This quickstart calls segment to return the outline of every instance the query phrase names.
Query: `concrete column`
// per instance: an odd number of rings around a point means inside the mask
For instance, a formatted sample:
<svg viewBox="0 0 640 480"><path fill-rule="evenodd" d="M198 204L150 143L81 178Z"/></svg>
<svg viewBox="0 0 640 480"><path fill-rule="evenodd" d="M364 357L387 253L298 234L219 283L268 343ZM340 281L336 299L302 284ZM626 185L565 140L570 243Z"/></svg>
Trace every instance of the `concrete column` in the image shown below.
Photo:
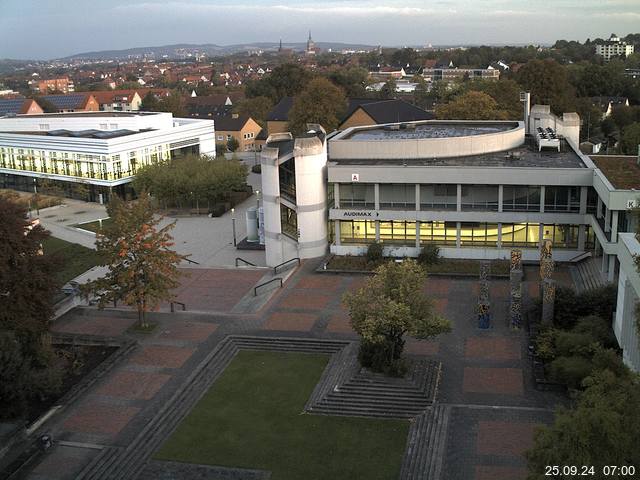
<svg viewBox="0 0 640 480"><path fill-rule="evenodd" d="M461 205L462 201L462 186L461 184L457 184L457 204L456 209L458 212L462 211Z"/></svg>
<svg viewBox="0 0 640 480"><path fill-rule="evenodd" d="M587 205L588 187L584 186L580 188L580 208L579 213L583 215L587 213Z"/></svg>
<svg viewBox="0 0 640 480"><path fill-rule="evenodd" d="M461 222L457 222L456 225L456 231L457 229L456 236L456 248L460 248L461 246ZM459 185L458 185L459 187L461 186Z"/></svg>
<svg viewBox="0 0 640 480"><path fill-rule="evenodd" d="M420 223L418 220L416 223L416 227L415 244L416 248L420 248Z"/></svg>
<svg viewBox="0 0 640 480"><path fill-rule="evenodd" d="M336 246L342 245L341 244L340 220L334 220L334 242Z"/></svg>
<svg viewBox="0 0 640 480"><path fill-rule="evenodd" d="M502 227L502 223L498 223L498 231L497 244L497 248L502 248L502 230L501 232Z"/></svg>
<svg viewBox="0 0 640 480"><path fill-rule="evenodd" d="M610 209L606 209L605 216L605 232L610 232L611 230L611 211Z"/></svg>
<svg viewBox="0 0 640 480"><path fill-rule="evenodd" d="M601 266L601 273L603 277L607 272L608 259L609 255L606 254L603 249L602 259Z"/></svg>
<svg viewBox="0 0 640 480"><path fill-rule="evenodd" d="M377 219L375 222L375 236L376 242L380 242L380 227L379 223L380 223Z"/></svg>
<svg viewBox="0 0 640 480"><path fill-rule="evenodd" d="M336 208L340 208L340 192L339 183L334 183L334 207Z"/></svg>
<svg viewBox="0 0 640 480"><path fill-rule="evenodd" d="M374 206L375 210L379 210L380 208L380 202L379 185L377 182L374 186ZM376 228L378 232L378 227L376 227Z"/></svg>
<svg viewBox="0 0 640 480"><path fill-rule="evenodd" d="M416 211L420 211L420 184L416 184L415 187L415 209Z"/></svg>
<svg viewBox="0 0 640 480"><path fill-rule="evenodd" d="M611 242L615 243L616 241L617 243L617 237L618 223L619 211L616 210L611 212Z"/></svg>
<svg viewBox="0 0 640 480"><path fill-rule="evenodd" d="M498 212L503 212L503 203L504 191L502 183L500 186L499 184L498 197Z"/></svg>
<svg viewBox="0 0 640 480"><path fill-rule="evenodd" d="M609 255L608 268L608 274L607 278L608 282L613 282L615 274L615 263L617 258L616 255Z"/></svg>
<svg viewBox="0 0 640 480"><path fill-rule="evenodd" d="M603 203L600 197L598 195L597 202L597 207L596 216L597 218L601 218L602 216L602 211Z"/></svg>
<svg viewBox="0 0 640 480"><path fill-rule="evenodd" d="M581 225L579 226L578 239L578 249L582 251L586 250L585 249L586 233L586 227L585 225Z"/></svg>
<svg viewBox="0 0 640 480"><path fill-rule="evenodd" d="M542 244L544 237L544 224L539 224L539 237L538 246L540 247Z"/></svg>
<svg viewBox="0 0 640 480"><path fill-rule="evenodd" d="M545 187L543 184L540 189L540 213L544 213L545 197Z"/></svg>

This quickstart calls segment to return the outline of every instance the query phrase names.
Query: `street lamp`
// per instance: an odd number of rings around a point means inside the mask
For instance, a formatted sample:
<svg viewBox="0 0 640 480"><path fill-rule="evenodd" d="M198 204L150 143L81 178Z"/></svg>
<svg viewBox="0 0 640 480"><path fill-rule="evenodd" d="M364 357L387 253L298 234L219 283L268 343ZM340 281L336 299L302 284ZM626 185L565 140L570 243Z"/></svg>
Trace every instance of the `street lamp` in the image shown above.
<svg viewBox="0 0 640 480"><path fill-rule="evenodd" d="M256 190L256 194L257 206L258 211L259 211L260 205L260 191L258 190Z"/></svg>
<svg viewBox="0 0 640 480"><path fill-rule="evenodd" d="M232 224L233 240L233 244L235 248L237 246L236 233L236 227L235 208L233 208L231 209L232 217Z"/></svg>

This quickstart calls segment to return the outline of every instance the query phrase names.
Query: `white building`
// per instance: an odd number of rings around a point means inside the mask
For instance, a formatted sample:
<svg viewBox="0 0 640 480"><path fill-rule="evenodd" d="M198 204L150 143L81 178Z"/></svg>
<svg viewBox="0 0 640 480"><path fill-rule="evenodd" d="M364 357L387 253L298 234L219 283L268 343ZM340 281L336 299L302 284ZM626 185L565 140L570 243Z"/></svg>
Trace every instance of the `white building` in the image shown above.
<svg viewBox="0 0 640 480"><path fill-rule="evenodd" d="M585 156L578 148L580 119L574 112L555 117L547 106L535 106L525 113L525 121L425 121L353 127L327 137L317 125L299 139L286 133L270 136L261 156L264 217L267 264L273 266L295 257L304 258L320 257L329 252L338 255L363 255L372 242L382 242L385 256L416 256L425 244L436 244L445 258L495 259L508 258L512 248L522 249L524 261L538 261L541 242L552 240L555 261L574 261L589 252L599 259L602 276L613 283L619 271L625 292L617 316L619 340L625 351L625 362L638 371L640 364L628 324L634 318L633 307L640 290L630 257L640 246L630 244L636 221L628 210L640 196L640 168L635 157Z"/></svg>
<svg viewBox="0 0 640 480"><path fill-rule="evenodd" d="M603 57L605 61L609 61L613 57L626 57L634 53L634 45L622 42L618 36L614 34L612 34L609 40L602 44L596 44L596 54Z"/></svg>
<svg viewBox="0 0 640 480"><path fill-rule="evenodd" d="M70 192L74 184L82 183L88 186L90 198L95 201L101 193L103 200L107 200L112 190L124 196L131 190L127 186L133 179L139 167L189 153L215 155L215 141L214 122L209 120L173 118L171 113L131 112L78 112L74 113L24 115L0 118L0 187L32 190L39 178L55 182L65 191Z"/></svg>

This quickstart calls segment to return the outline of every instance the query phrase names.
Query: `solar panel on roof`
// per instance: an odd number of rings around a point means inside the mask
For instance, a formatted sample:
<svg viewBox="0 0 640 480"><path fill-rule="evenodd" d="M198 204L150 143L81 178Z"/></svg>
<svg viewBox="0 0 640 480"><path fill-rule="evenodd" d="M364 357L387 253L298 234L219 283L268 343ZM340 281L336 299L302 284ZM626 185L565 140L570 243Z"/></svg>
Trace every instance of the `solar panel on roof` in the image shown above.
<svg viewBox="0 0 640 480"><path fill-rule="evenodd" d="M0 100L0 114L16 113L15 114L19 113L25 100L23 99L9 99L5 100Z"/></svg>
<svg viewBox="0 0 640 480"><path fill-rule="evenodd" d="M43 96L42 98L47 101L51 103L59 109L71 109L78 108L84 100L85 96L84 94L71 94L67 95L51 95Z"/></svg>

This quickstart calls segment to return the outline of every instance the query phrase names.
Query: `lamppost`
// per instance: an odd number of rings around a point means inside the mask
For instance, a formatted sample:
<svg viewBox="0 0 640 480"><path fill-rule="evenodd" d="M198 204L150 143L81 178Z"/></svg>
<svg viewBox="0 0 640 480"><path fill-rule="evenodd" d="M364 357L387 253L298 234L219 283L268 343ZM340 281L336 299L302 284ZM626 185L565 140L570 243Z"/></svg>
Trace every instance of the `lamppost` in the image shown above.
<svg viewBox="0 0 640 480"><path fill-rule="evenodd" d="M35 178L33 178L33 182L34 182L33 186L34 190L34 199L36 211L38 216L39 216L40 212L39 211L38 200L37 183L37 179Z"/></svg>
<svg viewBox="0 0 640 480"><path fill-rule="evenodd" d="M233 240L233 244L235 248L237 246L236 233L236 227L235 208L233 208L231 209L232 217L232 224Z"/></svg>
<svg viewBox="0 0 640 480"><path fill-rule="evenodd" d="M258 190L256 190L256 193L257 209L259 212L260 204L260 191Z"/></svg>

